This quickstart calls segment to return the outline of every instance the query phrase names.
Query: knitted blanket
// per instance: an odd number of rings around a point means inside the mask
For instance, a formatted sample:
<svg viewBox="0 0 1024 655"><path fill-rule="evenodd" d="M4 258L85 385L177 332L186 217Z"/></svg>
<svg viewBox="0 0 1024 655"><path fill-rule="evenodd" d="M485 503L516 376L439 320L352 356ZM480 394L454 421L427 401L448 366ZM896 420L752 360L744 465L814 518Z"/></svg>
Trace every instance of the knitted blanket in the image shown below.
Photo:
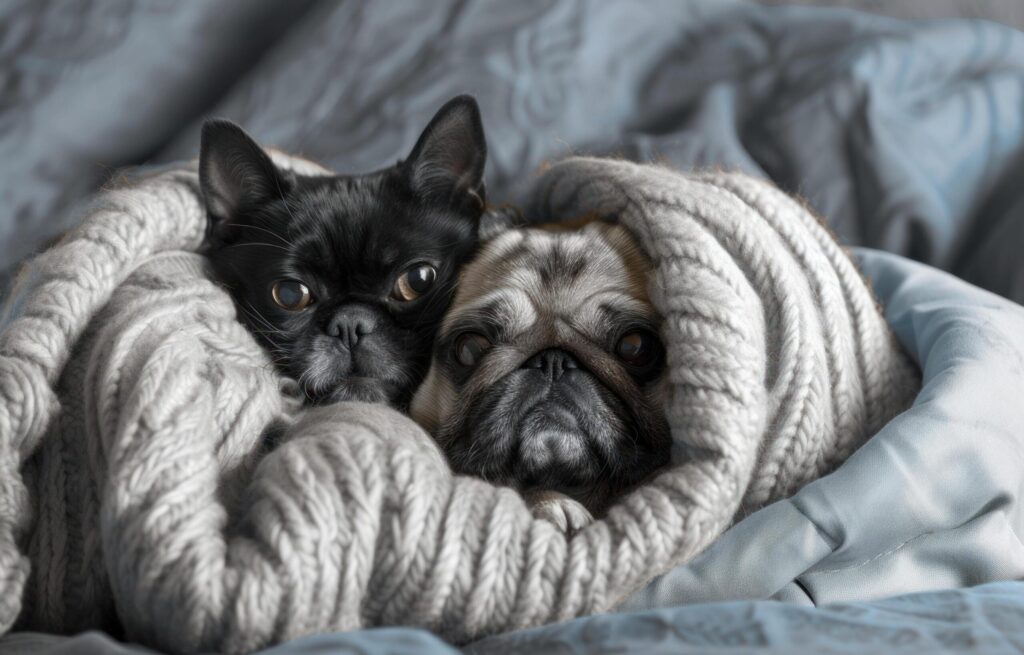
<svg viewBox="0 0 1024 655"><path fill-rule="evenodd" d="M741 513L784 496L833 467L913 399L917 373L897 346L864 283L846 255L803 207L763 181L721 173L691 175L615 161L571 159L552 167L539 182L535 210L549 220L590 212L615 216L633 232L657 268L651 294L662 314L672 390L667 410L674 438L673 465L612 507L605 517L570 538L531 514L517 493L470 478L453 476L430 437L405 416L382 406L353 403L310 409L238 321L230 297L211 280L199 248L206 225L193 164L101 195L77 229L29 265L19 285L0 343L0 624L63 633L98 627L171 652L246 652L309 633L388 624L422 625L455 642L606 610L659 573L698 554ZM314 173L311 163L275 155L280 163Z"/></svg>

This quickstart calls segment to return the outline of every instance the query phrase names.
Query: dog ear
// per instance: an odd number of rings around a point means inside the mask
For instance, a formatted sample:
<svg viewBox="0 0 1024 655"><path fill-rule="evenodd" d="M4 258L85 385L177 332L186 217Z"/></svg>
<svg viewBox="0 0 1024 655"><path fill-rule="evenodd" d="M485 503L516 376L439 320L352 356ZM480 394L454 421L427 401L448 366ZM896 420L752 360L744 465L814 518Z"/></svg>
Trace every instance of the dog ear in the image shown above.
<svg viewBox="0 0 1024 655"><path fill-rule="evenodd" d="M199 164L199 173L201 192L213 229L222 231L226 224L239 217L240 211L281 197L290 186L287 176L277 169L265 151L239 126L229 120L213 119L205 122L202 131Z"/></svg>
<svg viewBox="0 0 1024 655"><path fill-rule="evenodd" d="M485 200L483 176L486 159L486 143L478 104L472 96L460 95L447 102L436 114L423 132L409 156L402 164L413 192L428 200L477 219L483 211Z"/></svg>

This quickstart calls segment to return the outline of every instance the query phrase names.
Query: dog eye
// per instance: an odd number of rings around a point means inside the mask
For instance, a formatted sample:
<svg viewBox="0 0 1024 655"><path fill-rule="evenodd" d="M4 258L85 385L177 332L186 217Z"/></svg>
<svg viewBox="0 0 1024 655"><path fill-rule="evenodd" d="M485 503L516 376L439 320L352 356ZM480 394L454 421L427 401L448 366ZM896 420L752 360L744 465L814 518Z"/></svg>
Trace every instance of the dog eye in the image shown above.
<svg viewBox="0 0 1024 655"><path fill-rule="evenodd" d="M400 301L407 302L417 299L432 287L437 277L437 271L432 265L421 263L413 266L401 274L396 282L391 296Z"/></svg>
<svg viewBox="0 0 1024 655"><path fill-rule="evenodd" d="M616 347L615 354L622 360L633 367L645 367L654 362L660 353L659 341L655 335L645 330L636 330L627 333L621 337Z"/></svg>
<svg viewBox="0 0 1024 655"><path fill-rule="evenodd" d="M272 288L271 293L273 299L276 304L282 308L291 311L298 311L306 308L312 303L313 299L308 287L300 281L294 280L283 280L275 283Z"/></svg>
<svg viewBox="0 0 1024 655"><path fill-rule="evenodd" d="M478 333L466 332L459 336L456 340L454 346L454 352L456 360L462 365L466 367L472 367L477 364L485 352L490 348L491 344L487 338Z"/></svg>

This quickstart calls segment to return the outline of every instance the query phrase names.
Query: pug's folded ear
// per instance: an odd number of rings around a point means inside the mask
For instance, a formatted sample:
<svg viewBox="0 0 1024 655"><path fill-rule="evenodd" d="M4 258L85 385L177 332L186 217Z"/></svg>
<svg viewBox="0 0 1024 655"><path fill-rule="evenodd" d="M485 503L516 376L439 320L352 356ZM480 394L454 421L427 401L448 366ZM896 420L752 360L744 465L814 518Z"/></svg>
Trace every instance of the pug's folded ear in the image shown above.
<svg viewBox="0 0 1024 655"><path fill-rule="evenodd" d="M282 197L291 186L291 176L277 169L268 155L243 129L231 121L220 119L207 120L202 129L199 165L200 186L213 233L225 238L230 233L229 224L242 220L245 210Z"/></svg>
<svg viewBox="0 0 1024 655"><path fill-rule="evenodd" d="M478 105L472 96L460 95L447 102L431 120L408 157L402 165L413 192L430 202L439 204L475 219L483 212L485 197L483 176L486 159L486 143Z"/></svg>

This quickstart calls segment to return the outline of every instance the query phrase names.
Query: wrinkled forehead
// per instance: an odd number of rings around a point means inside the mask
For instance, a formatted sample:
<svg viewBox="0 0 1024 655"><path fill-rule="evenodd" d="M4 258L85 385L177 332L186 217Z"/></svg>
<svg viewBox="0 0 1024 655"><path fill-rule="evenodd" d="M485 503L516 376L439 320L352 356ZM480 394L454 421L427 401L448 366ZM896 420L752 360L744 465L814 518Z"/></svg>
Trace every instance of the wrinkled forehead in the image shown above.
<svg viewBox="0 0 1024 655"><path fill-rule="evenodd" d="M647 294L649 263L623 227L594 223L574 232L554 232L536 228L511 231L489 242L474 261L465 269L447 326L474 317L496 324L512 335L529 330L539 321L559 321L596 337L606 329L610 319L623 313L654 322L656 316Z"/></svg>

